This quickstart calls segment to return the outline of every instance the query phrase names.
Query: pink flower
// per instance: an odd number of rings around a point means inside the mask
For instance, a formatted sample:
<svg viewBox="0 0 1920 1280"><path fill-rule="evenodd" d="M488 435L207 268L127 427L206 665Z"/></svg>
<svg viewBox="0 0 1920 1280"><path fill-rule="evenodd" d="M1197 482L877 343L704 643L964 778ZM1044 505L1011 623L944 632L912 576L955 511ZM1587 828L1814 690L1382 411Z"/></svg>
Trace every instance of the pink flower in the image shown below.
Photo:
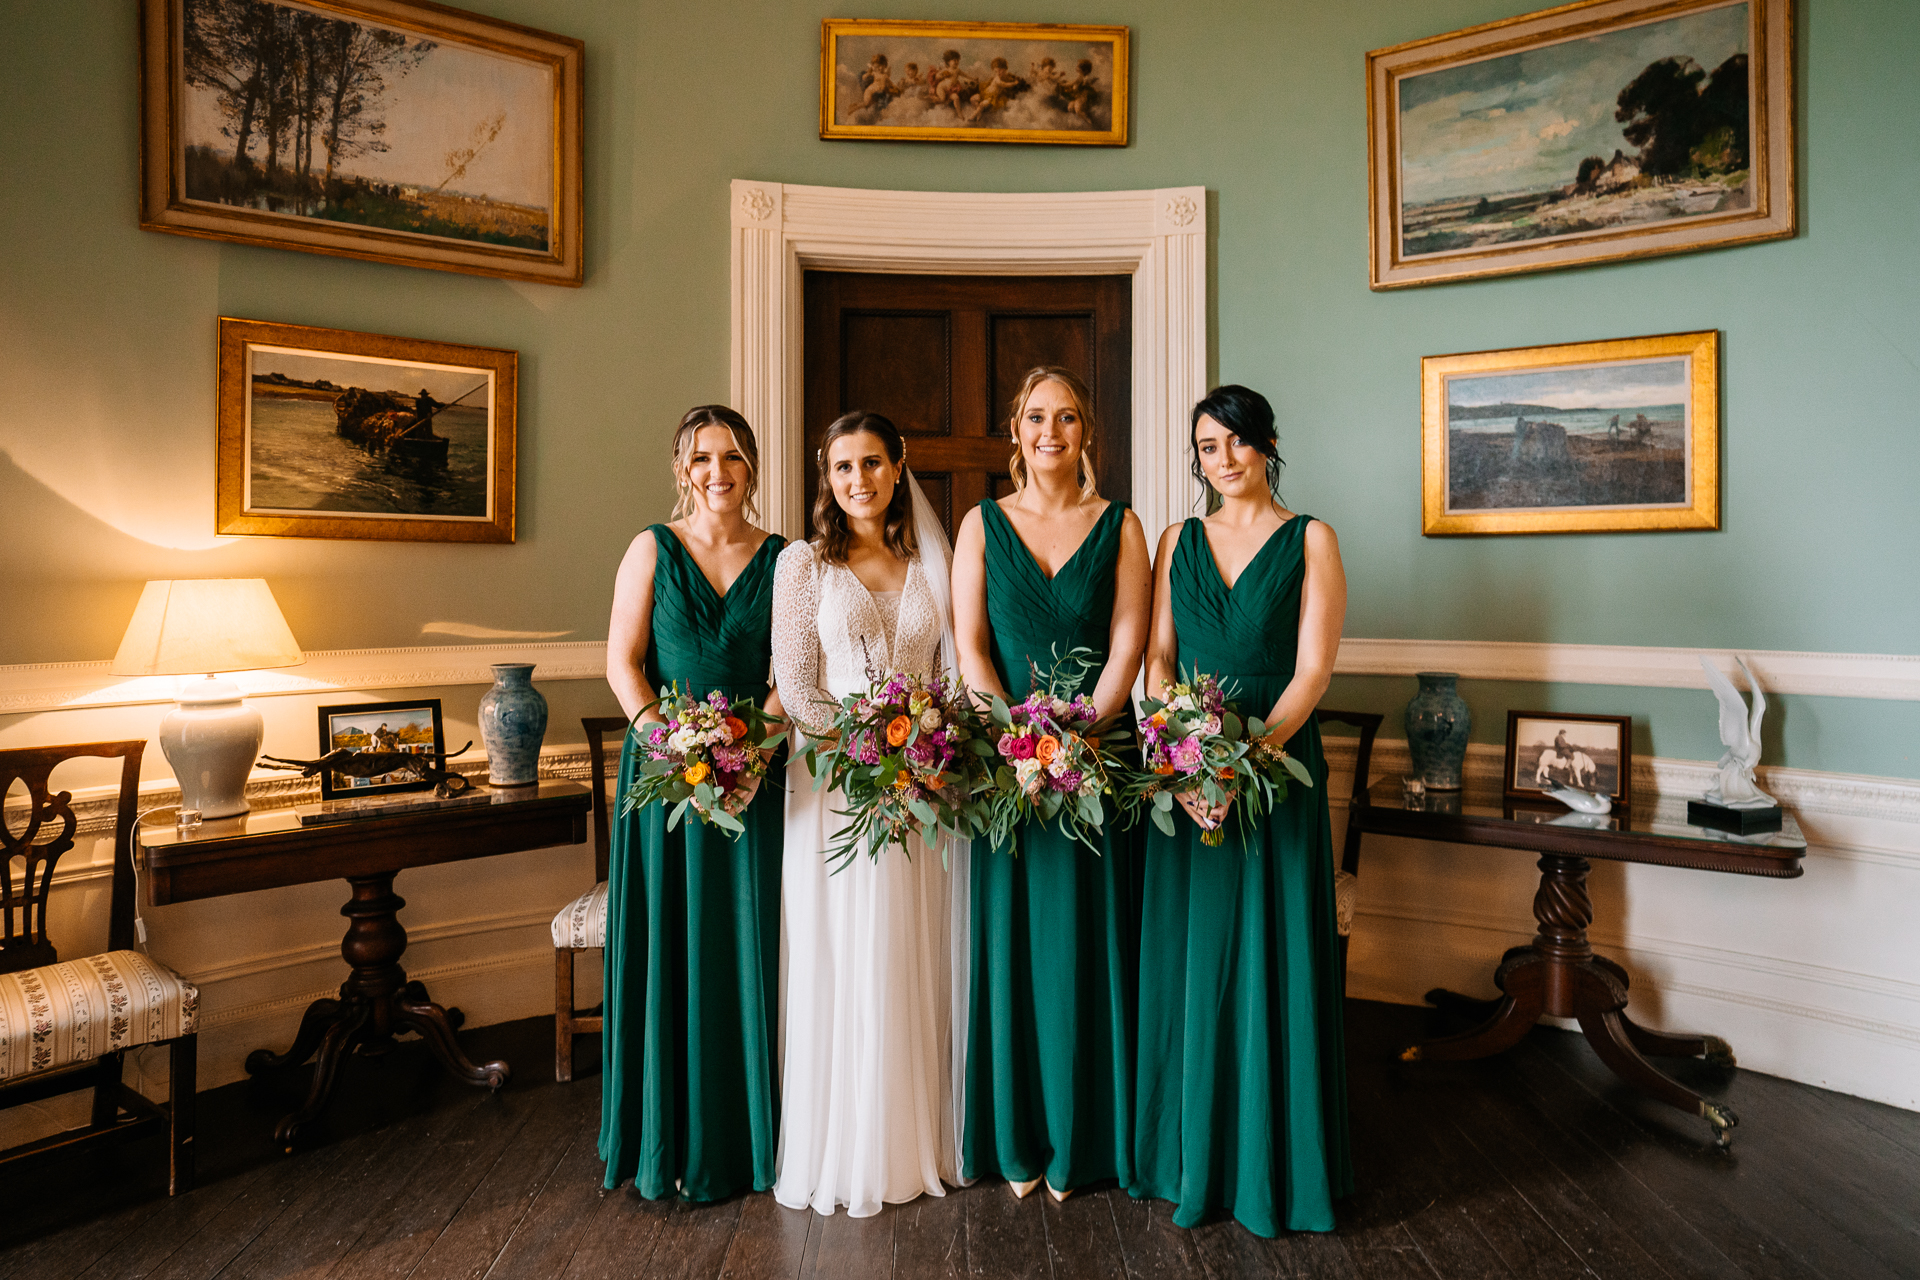
<svg viewBox="0 0 1920 1280"><path fill-rule="evenodd" d="M1013 745L1016 740L1011 734L1002 734L996 743L996 750L1004 758L1010 759L1015 758Z"/></svg>
<svg viewBox="0 0 1920 1280"><path fill-rule="evenodd" d="M664 743L669 733L667 726L656 724L649 731L647 740L650 745L658 746Z"/></svg>
<svg viewBox="0 0 1920 1280"><path fill-rule="evenodd" d="M1201 767L1203 756L1201 744L1197 737L1187 737L1171 745L1169 754L1171 762L1181 773L1193 773Z"/></svg>
<svg viewBox="0 0 1920 1280"><path fill-rule="evenodd" d="M1033 738L1023 735L1011 737L1009 748L1003 749L1002 754L1010 759L1019 760L1031 759L1034 755L1036 748Z"/></svg>
<svg viewBox="0 0 1920 1280"><path fill-rule="evenodd" d="M1055 777L1053 784L1057 790L1073 793L1078 791L1084 780L1083 773L1073 770L1066 770Z"/></svg>

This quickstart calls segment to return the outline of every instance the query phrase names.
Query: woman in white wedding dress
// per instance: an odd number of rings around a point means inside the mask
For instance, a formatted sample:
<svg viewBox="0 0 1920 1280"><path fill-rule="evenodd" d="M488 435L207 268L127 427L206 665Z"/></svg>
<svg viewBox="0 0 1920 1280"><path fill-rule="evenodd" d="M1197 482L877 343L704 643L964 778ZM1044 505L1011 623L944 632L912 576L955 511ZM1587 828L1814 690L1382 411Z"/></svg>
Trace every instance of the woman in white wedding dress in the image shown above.
<svg viewBox="0 0 1920 1280"><path fill-rule="evenodd" d="M780 1204L830 1214L841 1204L857 1218L957 1183L956 1061L965 1061L954 1032L964 1026L966 965L954 963L954 938L965 944L966 845L949 841L946 852L915 839L831 873L825 857L844 822L842 794L815 785L798 758L788 768L782 909L785 961L782 1002L783 1080L775 1194ZM788 714L804 728L823 730L839 698L866 689L869 670L954 670L947 539L905 467L903 439L886 417L856 411L831 424L820 447L814 542L791 544L778 559L774 587L772 649L777 688Z"/></svg>

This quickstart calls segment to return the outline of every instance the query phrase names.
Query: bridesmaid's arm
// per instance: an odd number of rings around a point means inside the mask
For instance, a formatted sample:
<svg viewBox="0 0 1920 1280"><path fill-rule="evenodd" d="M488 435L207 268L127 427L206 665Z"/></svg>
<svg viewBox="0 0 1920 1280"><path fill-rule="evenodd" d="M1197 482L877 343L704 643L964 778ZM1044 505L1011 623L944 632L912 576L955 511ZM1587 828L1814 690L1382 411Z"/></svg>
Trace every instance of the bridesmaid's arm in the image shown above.
<svg viewBox="0 0 1920 1280"><path fill-rule="evenodd" d="M1326 691L1333 672L1343 626L1347 595L1346 581L1334 530L1317 519L1308 525L1305 535L1305 574L1302 593L1295 673L1266 720L1271 727L1267 740L1278 748L1306 724Z"/></svg>
<svg viewBox="0 0 1920 1280"><path fill-rule="evenodd" d="M646 721L664 722L655 710L640 711L656 700L656 692L645 675L645 662L650 646L650 630L658 549L652 530L643 531L633 539L618 569L609 626L606 677L629 720L639 716Z"/></svg>
<svg viewBox="0 0 1920 1280"><path fill-rule="evenodd" d="M951 574L955 635L961 677L984 708L988 693L1012 702L994 669L990 651L991 637L987 611L985 557L983 522L977 507L965 514L956 539Z"/></svg>
<svg viewBox="0 0 1920 1280"><path fill-rule="evenodd" d="M1178 641L1171 604L1170 585L1170 567L1182 527L1179 522L1163 531L1154 561L1150 627L1145 649L1146 677L1146 694L1158 698L1162 683L1176 681L1178 676Z"/></svg>
<svg viewBox="0 0 1920 1280"><path fill-rule="evenodd" d="M1127 709L1134 681L1140 670L1153 618L1153 576L1143 531L1137 515L1129 509L1124 516L1116 567L1115 593L1108 648L1109 656L1091 696L1098 715L1103 719L1117 717Z"/></svg>

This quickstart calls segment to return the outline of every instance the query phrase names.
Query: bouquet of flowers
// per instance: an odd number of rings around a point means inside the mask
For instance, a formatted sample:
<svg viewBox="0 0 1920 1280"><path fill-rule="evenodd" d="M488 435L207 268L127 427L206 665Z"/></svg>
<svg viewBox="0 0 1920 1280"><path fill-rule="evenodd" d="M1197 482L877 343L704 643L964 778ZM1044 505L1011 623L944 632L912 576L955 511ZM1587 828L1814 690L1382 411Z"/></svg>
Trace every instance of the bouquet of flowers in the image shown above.
<svg viewBox="0 0 1920 1280"><path fill-rule="evenodd" d="M677 683L648 707L656 707L666 723L650 725L641 735L637 776L631 780L621 811L623 816L657 800L671 805L666 828L672 831L690 806L701 820L737 836L746 830L737 817L733 791L741 782L764 776L772 751L786 734L784 729L773 730L776 723L751 700L732 702L716 689L704 701L680 690Z"/></svg>
<svg viewBox="0 0 1920 1280"><path fill-rule="evenodd" d="M1141 741L1144 770L1127 777L1122 784L1123 801L1131 811L1149 805L1153 822L1167 835L1176 833L1172 813L1175 795L1196 792L1200 803L1210 807L1232 803L1243 834L1250 820L1285 801L1289 777L1311 787L1311 776L1301 763L1265 741L1266 727L1260 719L1241 716L1216 677L1206 673L1183 674L1181 682L1162 681L1161 698L1142 701ZM1220 847L1226 834L1218 824L1202 835L1203 844Z"/></svg>
<svg viewBox="0 0 1920 1280"><path fill-rule="evenodd" d="M928 677L909 672L868 670L869 690L843 699L830 724L802 752L817 789L827 784L841 791L850 807L843 814L851 819L827 859L844 867L862 848L875 859L886 844L905 845L908 834L917 833L930 844L941 831L962 835L976 829L978 808L972 794L985 783L984 757L991 752L965 686L940 674Z"/></svg>
<svg viewBox="0 0 1920 1280"><path fill-rule="evenodd" d="M1055 652L1053 669L1045 678L1031 662L1032 691L1023 702L1010 707L996 695L990 700L994 750L993 787L983 802L981 833L994 843L1005 841L1017 856L1017 828L1026 817L1060 821L1063 832L1098 852L1091 837L1103 824L1102 794L1111 792L1110 773L1117 767L1095 727L1098 717L1091 698L1077 692L1094 667L1089 649L1075 648L1063 656Z"/></svg>

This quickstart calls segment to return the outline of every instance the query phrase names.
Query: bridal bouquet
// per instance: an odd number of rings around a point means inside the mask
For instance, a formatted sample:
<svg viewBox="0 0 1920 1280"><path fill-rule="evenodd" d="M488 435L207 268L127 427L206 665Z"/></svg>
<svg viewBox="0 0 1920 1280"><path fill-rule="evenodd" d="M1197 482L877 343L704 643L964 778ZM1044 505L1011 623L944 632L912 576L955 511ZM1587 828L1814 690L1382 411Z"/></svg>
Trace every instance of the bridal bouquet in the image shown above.
<svg viewBox="0 0 1920 1280"><path fill-rule="evenodd" d="M1232 804L1243 833L1251 820L1286 800L1289 776L1307 787L1313 784L1306 768L1279 748L1268 745L1262 720L1241 716L1216 677L1205 673L1184 674L1181 683L1162 681L1161 698L1142 701L1141 741L1144 770L1127 777L1122 784L1122 799L1130 811L1149 805L1153 822L1168 835L1176 833L1172 813L1175 795L1193 791L1204 806ZM1215 848L1224 842L1225 831L1217 824L1203 833L1202 843Z"/></svg>
<svg viewBox="0 0 1920 1280"><path fill-rule="evenodd" d="M972 796L985 779L984 757L992 752L964 685L943 675L869 671L869 690L843 699L831 722L801 753L818 787L829 785L840 790L849 805L843 815L851 819L827 859L845 867L861 849L875 859L887 844L905 845L908 835L918 833L929 844L943 831L963 835L976 828L979 808Z"/></svg>
<svg viewBox="0 0 1920 1280"><path fill-rule="evenodd" d="M1010 707L996 695L990 700L994 750L993 789L987 793L982 810L981 834L995 843L1004 842L1017 855L1017 826L1029 817L1059 822L1064 833L1098 851L1091 837L1103 824L1102 794L1111 792L1110 773L1117 767L1094 727L1098 718L1092 699L1077 691L1093 668L1090 649L1074 648L1063 657L1055 653L1054 669L1043 678L1031 661L1032 691L1024 701Z"/></svg>
<svg viewBox="0 0 1920 1280"><path fill-rule="evenodd" d="M656 707L666 723L648 726L640 737L638 774L630 782L621 811L622 817L656 800L672 805L666 828L672 831L690 806L701 820L737 836L746 830L737 817L733 791L740 783L765 775L770 754L785 734L784 729L770 731L777 722L750 700L732 702L716 689L702 702L676 685L649 707Z"/></svg>

